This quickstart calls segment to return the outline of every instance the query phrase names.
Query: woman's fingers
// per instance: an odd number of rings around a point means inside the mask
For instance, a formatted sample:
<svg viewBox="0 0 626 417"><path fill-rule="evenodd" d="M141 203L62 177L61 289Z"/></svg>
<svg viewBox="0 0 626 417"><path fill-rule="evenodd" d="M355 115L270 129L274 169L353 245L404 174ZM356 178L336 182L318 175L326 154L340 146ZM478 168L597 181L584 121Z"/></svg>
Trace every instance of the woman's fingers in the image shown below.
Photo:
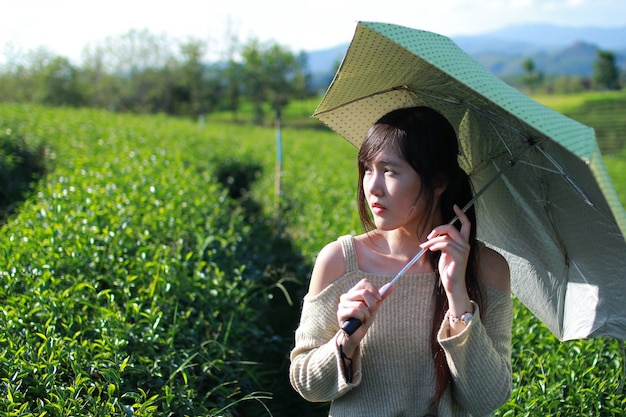
<svg viewBox="0 0 626 417"><path fill-rule="evenodd" d="M363 323L370 322L372 316L378 310L379 302L383 299L377 287L372 284L369 280L363 279L346 293L341 295L337 315L340 323L350 318L360 319Z"/></svg>
<svg viewBox="0 0 626 417"><path fill-rule="evenodd" d="M448 289L452 289L460 284L464 284L465 271L470 250L469 239L472 225L469 219L458 206L454 206L454 210L458 217L462 227L458 228L453 225L442 225L435 228L428 236L428 240L420 246L424 249L441 252L438 268L444 287Z"/></svg>
<svg viewBox="0 0 626 417"><path fill-rule="evenodd" d="M422 248L431 250L432 251L444 251L449 248L453 248L457 245L456 247L462 249L466 247L469 240L471 229L471 223L469 219L457 205L455 205L454 210L458 217L461 224L460 230L451 224L441 225L433 229L427 237L428 240L421 245Z"/></svg>
<svg viewBox="0 0 626 417"><path fill-rule="evenodd" d="M379 289L379 293L384 301L394 290L396 285L390 283L386 283Z"/></svg>
<svg viewBox="0 0 626 417"><path fill-rule="evenodd" d="M463 237L465 241L469 241L470 234L471 230L471 223L469 219L459 206L455 204L453 207L454 212L458 217L461 224L460 233Z"/></svg>

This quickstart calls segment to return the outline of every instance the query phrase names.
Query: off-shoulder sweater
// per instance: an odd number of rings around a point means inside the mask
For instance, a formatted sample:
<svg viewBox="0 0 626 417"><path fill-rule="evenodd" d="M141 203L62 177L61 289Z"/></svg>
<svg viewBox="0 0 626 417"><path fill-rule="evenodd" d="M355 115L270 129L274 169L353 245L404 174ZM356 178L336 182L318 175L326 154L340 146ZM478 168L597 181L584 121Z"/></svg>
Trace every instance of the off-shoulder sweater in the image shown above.
<svg viewBox="0 0 626 417"><path fill-rule="evenodd" d="M340 330L336 316L339 297L365 276L380 287L394 277L369 274L359 270L353 236L344 236L339 239L342 245L346 267L346 273L314 297L306 295L303 302L301 320L295 336L295 346L291 353L290 378L292 386L306 399L312 402L332 401L328 416L337 417L438 416L443 417L487 416L509 399L512 387L511 366L511 345L512 301L510 296L495 288L482 284L481 289L486 308L483 313L474 302L474 318L459 335L449 337L449 322L447 313L438 332L438 341L443 347L453 380L437 405L433 406L432 401L435 391L435 368L431 350L430 334L434 307L434 295L435 273L405 275L397 282L395 290L381 306L374 321L353 357L354 375L351 383L346 382L341 359L335 339Z"/></svg>

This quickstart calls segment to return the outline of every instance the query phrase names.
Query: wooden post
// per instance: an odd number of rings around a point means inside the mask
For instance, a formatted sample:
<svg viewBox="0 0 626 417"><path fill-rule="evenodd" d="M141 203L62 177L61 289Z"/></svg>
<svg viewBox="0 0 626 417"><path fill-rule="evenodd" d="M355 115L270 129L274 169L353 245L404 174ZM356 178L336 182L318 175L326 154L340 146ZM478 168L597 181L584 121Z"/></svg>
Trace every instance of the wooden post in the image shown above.
<svg viewBox="0 0 626 417"><path fill-rule="evenodd" d="M281 112L278 106L275 113L276 146L276 162L275 185L275 208L277 217L280 217L280 211L282 192L282 162L283 158L282 151L282 143L281 120Z"/></svg>

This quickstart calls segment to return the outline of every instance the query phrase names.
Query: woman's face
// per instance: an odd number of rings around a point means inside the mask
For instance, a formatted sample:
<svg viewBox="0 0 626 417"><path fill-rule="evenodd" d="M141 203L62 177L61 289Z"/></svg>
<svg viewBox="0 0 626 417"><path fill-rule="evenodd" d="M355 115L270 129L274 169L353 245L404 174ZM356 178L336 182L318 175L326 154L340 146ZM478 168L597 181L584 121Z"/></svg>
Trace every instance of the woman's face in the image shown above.
<svg viewBox="0 0 626 417"><path fill-rule="evenodd" d="M416 199L420 192L421 182L419 174L412 168L408 162L389 149L384 149L371 161L364 164L363 188L367 202L377 228L386 231L403 228L413 231L418 230L419 222L423 220L425 209Z"/></svg>

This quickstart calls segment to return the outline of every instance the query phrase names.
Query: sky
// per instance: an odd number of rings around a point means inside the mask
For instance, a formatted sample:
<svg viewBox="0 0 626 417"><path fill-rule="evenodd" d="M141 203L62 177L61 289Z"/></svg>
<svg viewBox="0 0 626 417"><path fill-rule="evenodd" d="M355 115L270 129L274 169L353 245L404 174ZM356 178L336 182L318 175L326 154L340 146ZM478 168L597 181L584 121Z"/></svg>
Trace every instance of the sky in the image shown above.
<svg viewBox="0 0 626 417"><path fill-rule="evenodd" d="M0 0L0 57L9 56L8 51L26 52L42 47L78 63L85 47L101 44L109 37L120 36L132 30L147 30L151 33L182 41L192 38L206 41L209 50L223 50L228 33L235 34L242 42L253 38L263 41L274 41L296 52L319 50L347 43L352 39L357 21L376 21L397 24L451 36L483 33L516 24L531 23L550 23L563 26L584 27L626 27L626 1L622 0L321 0L168 0L118 0Z"/></svg>

